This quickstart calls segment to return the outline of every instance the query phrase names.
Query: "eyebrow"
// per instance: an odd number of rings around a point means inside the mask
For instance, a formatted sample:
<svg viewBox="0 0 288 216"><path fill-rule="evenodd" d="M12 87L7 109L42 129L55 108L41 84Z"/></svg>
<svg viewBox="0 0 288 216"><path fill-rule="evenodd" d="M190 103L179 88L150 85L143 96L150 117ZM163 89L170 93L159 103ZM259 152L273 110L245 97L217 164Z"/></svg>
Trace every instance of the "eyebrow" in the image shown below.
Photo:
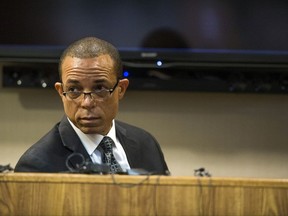
<svg viewBox="0 0 288 216"><path fill-rule="evenodd" d="M74 84L78 84L81 83L77 80L76 80L69 79L65 82L67 83L71 84L70 83Z"/></svg>
<svg viewBox="0 0 288 216"><path fill-rule="evenodd" d="M109 83L109 81L104 79L98 79L93 81L94 84L105 83ZM79 84L81 83L77 80L71 79L69 79L65 82L68 84Z"/></svg>
<svg viewBox="0 0 288 216"><path fill-rule="evenodd" d="M109 80L101 79L96 79L98 80L94 80L94 83L104 83L109 82Z"/></svg>

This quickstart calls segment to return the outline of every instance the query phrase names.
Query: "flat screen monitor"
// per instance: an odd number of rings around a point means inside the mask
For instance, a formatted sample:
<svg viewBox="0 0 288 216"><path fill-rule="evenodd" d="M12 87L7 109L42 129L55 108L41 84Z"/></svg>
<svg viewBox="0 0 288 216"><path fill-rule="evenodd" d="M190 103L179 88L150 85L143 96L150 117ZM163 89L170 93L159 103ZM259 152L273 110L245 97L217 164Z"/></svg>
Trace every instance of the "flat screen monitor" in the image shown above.
<svg viewBox="0 0 288 216"><path fill-rule="evenodd" d="M288 0L261 1L241 0L155 0L151 1L143 0L125 0L121 1L109 0L85 0L73 1L69 0L54 1L50 0L32 1L5 1L1 3L0 12L0 59L5 60L39 61L56 62L65 46L82 37L95 36L108 41L115 45L119 50L124 62L124 66L131 68L151 68L155 67L178 68L184 68L186 73L191 68L220 68L239 68L244 67L277 70L288 70Z"/></svg>
<svg viewBox="0 0 288 216"><path fill-rule="evenodd" d="M107 40L116 46L123 53L123 57L132 58L164 59L191 62L195 61L230 62L260 62L287 63L288 49L288 1L284 0L263 1L235 0L156 0L152 1L134 0L114 1L110 0L72 1L63 0L59 1L24 1L15 2L7 1L1 3L0 12L0 47L12 56L11 50L16 52L17 48L27 50L31 49L31 56L36 48L41 52L46 50L47 55L53 50L61 49L70 43L82 37L95 36ZM5 54L2 50L1 55Z"/></svg>

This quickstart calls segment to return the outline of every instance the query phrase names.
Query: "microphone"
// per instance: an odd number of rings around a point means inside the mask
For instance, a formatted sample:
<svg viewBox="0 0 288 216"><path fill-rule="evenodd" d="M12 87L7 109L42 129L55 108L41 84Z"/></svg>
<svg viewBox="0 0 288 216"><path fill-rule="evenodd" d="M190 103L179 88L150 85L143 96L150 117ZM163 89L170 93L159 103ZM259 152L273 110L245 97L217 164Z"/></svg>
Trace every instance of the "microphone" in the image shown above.
<svg viewBox="0 0 288 216"><path fill-rule="evenodd" d="M10 165L11 164L6 164L8 165L0 165L0 170L1 174L3 172L8 172L14 170Z"/></svg>
<svg viewBox="0 0 288 216"><path fill-rule="evenodd" d="M86 161L84 157L82 154L78 153L73 153L67 157L66 162L66 166L69 170L70 172L75 173L95 174L109 174L109 170L110 170L109 166L105 164L95 164L87 159ZM76 166L76 168L74 168L69 164L73 161L77 161Z"/></svg>
<svg viewBox="0 0 288 216"><path fill-rule="evenodd" d="M80 153L72 153L67 157L66 162L66 166L72 174L73 173L94 174L110 174L110 167L106 164L102 164L94 163L88 159L85 160L84 156ZM127 175L149 175L158 174L156 173L147 171L147 170L140 168L134 168L125 170L122 171L114 174ZM72 168L71 164L76 164L76 168ZM165 173L166 175L170 174L169 171Z"/></svg>
<svg viewBox="0 0 288 216"><path fill-rule="evenodd" d="M198 176L201 177L206 176L207 177L211 177L211 174L207 171L204 170L206 169L202 167L198 169L195 169L194 172L194 176Z"/></svg>

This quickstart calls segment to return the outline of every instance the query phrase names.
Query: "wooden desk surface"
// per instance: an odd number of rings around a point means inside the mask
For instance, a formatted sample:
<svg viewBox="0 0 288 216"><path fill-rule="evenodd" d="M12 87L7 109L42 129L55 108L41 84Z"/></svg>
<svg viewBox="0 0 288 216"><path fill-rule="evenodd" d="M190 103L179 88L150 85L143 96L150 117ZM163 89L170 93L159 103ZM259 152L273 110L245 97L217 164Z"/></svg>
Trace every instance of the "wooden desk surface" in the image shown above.
<svg viewBox="0 0 288 216"><path fill-rule="evenodd" d="M288 180L284 179L260 179L238 178L220 178L168 176L143 176L101 175L71 174L46 174L24 173L8 173L6 174L0 174L0 215L206 215L237 215L241 216L254 215L288 215Z"/></svg>

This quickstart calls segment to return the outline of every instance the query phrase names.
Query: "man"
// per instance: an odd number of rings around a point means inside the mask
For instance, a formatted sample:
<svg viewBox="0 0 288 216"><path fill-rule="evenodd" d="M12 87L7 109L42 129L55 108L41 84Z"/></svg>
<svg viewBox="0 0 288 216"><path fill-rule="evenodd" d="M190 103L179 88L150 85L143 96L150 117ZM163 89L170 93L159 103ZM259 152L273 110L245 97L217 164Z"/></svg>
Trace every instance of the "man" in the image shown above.
<svg viewBox="0 0 288 216"><path fill-rule="evenodd" d="M118 110L119 102L123 97L129 84L129 79L122 79L122 63L118 52L116 48L108 42L92 37L87 37L73 43L64 51L60 59L59 68L60 82L55 83L55 87L61 98L64 106L65 115L61 121L49 132L25 152L18 162L15 168L15 172L62 172L80 169L84 159L89 164L108 164L110 173L121 173L131 169L140 168L155 174L168 174L168 169L163 154L158 143L153 136L144 130L128 124L115 120ZM83 158L82 162L78 157Z"/></svg>

